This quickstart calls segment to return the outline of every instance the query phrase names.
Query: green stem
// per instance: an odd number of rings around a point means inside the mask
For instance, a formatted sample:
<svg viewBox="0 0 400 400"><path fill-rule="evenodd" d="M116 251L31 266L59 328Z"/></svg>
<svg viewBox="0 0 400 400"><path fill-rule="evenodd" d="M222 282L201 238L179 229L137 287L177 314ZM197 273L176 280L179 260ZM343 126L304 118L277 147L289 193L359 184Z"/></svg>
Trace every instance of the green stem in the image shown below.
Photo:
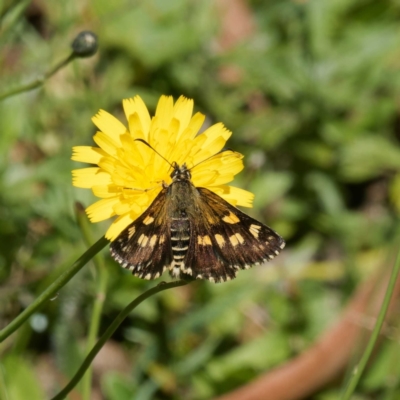
<svg viewBox="0 0 400 400"><path fill-rule="evenodd" d="M56 295L57 292L91 259L103 248L110 242L104 237L102 237L90 248L73 264L60 276L29 306L8 325L0 331L0 343L4 340L16 330L36 311L46 302Z"/></svg>
<svg viewBox="0 0 400 400"><path fill-rule="evenodd" d="M393 268L388 285L382 305L373 331L366 348L359 363L354 369L354 371L347 384L344 392L340 400L349 400L353 393L359 381L368 361L371 354L376 343L385 318L400 270L400 250L399 250L394 268Z"/></svg>
<svg viewBox="0 0 400 400"><path fill-rule="evenodd" d="M108 276L106 269L103 261L101 266L97 266L99 273L97 285L96 297L94 302L89 330L86 347L88 352L95 344L99 329L102 311L106 296L106 292ZM91 396L92 380L93 371L92 370L92 366L90 366L87 371L83 378L82 385L83 383L82 392L82 400L90 400Z"/></svg>
<svg viewBox="0 0 400 400"><path fill-rule="evenodd" d="M98 274L96 282L96 291L95 296L87 340L86 346L87 350L87 353L94 347L98 334L103 306L106 296L108 276L107 270L104 262L104 258L99 254L96 254L93 260ZM83 234L84 239L89 247L93 242L93 239L87 217L83 208L78 202L76 205L76 212L77 220ZM90 366L87 371L82 380L82 400L90 400L91 396L92 380L92 366Z"/></svg>
<svg viewBox="0 0 400 400"><path fill-rule="evenodd" d="M41 77L34 81L11 90L0 95L0 101L12 96L16 95L20 93L30 91L39 87L43 85L45 81L66 65L77 57L75 53L71 53L68 57L61 61L52 68Z"/></svg>
<svg viewBox="0 0 400 400"><path fill-rule="evenodd" d="M130 313L135 308L142 302L151 296L159 292L172 288L186 285L192 281L188 281L181 280L167 283L163 282L145 292L139 296L123 309L108 327L86 358L74 376L64 388L57 395L52 398L52 400L61 400L65 398L70 391L74 388L91 364L91 363L102 347L112 335L123 321Z"/></svg>

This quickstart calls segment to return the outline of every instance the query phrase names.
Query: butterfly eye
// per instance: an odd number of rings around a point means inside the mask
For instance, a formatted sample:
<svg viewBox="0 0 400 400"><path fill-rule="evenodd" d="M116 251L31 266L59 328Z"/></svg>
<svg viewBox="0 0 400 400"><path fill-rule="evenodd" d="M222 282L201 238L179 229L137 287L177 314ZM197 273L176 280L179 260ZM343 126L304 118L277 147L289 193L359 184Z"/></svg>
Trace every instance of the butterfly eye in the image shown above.
<svg viewBox="0 0 400 400"><path fill-rule="evenodd" d="M170 175L171 178L175 178L179 172L179 168L176 162L173 162L171 165L173 169Z"/></svg>

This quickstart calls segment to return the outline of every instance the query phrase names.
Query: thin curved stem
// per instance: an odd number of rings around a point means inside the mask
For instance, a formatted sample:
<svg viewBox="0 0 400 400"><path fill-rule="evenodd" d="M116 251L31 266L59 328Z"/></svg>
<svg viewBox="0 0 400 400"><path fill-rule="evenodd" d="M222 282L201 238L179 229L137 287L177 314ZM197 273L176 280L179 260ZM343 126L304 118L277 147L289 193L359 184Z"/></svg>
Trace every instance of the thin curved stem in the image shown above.
<svg viewBox="0 0 400 400"><path fill-rule="evenodd" d="M53 75L59 70L77 57L75 53L71 53L68 57L58 63L52 68L42 76L31 82L27 84L22 85L19 87L12 89L7 92L0 94L0 101L12 96L35 89L43 85L45 81Z"/></svg>
<svg viewBox="0 0 400 400"><path fill-rule="evenodd" d="M344 392L341 397L341 400L349 400L354 392L373 350L376 343L385 318L396 283L400 270L400 251L399 249L395 265L393 268L388 285L382 305L373 331L359 363L355 366L354 371L347 384Z"/></svg>
<svg viewBox="0 0 400 400"><path fill-rule="evenodd" d="M156 293L175 287L184 286L192 281L179 280L177 281L167 283L163 282L141 294L122 310L114 320L108 327L96 344L87 356L76 373L66 386L55 396L50 400L63 400L71 390L75 387L91 364L93 360L103 346L123 321L130 313L135 308L142 302Z"/></svg>
<svg viewBox="0 0 400 400"><path fill-rule="evenodd" d="M102 249L110 242L104 236L92 246L73 264L62 274L30 305L9 324L0 331L0 343L13 333L17 329L37 310L46 302L50 300L77 272Z"/></svg>

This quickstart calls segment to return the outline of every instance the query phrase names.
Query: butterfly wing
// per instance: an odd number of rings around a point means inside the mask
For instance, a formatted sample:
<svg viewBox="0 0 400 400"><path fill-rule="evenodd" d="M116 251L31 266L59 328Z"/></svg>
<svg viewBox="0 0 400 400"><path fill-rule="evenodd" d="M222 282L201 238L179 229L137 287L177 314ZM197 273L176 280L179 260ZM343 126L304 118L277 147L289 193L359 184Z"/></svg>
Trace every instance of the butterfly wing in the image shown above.
<svg viewBox="0 0 400 400"><path fill-rule="evenodd" d="M111 244L110 249L112 257L125 268L131 270L133 275L143 279L156 279L164 272L171 262L172 258L170 236L169 222L165 208L167 207L167 190L165 187L158 195L144 213L125 229Z"/></svg>
<svg viewBox="0 0 400 400"><path fill-rule="evenodd" d="M185 272L196 278L219 282L233 279L239 269L247 269L254 265L273 259L285 246L284 240L270 228L247 215L231 205L219 196L205 188L197 188L199 195L196 200L196 208L199 215L191 224L191 240L185 262Z"/></svg>

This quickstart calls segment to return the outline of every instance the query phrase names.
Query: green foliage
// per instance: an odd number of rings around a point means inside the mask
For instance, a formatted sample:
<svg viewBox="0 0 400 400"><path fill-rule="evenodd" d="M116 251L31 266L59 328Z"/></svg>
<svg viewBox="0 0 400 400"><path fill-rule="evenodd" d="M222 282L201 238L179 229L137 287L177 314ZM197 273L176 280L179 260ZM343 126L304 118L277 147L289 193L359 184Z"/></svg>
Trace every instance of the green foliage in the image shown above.
<svg viewBox="0 0 400 400"><path fill-rule="evenodd" d="M3 0L0 12L1 83L0 94L37 78L70 53L69 46L79 29L91 29L99 36L99 53L93 58L75 60L34 91L8 98L0 103L0 325L2 328L39 295L86 248L72 208L76 200L87 206L95 199L88 191L72 188L70 170L81 166L70 160L72 145L91 145L95 128L90 119L101 107L124 121L120 100L139 93L153 111L160 94L185 95L195 99L196 110L206 113L211 123L221 121L234 133L227 146L245 154L246 169L237 178L237 185L255 192L254 209L249 212L273 227L288 240L288 248L272 265L241 272L236 280L219 286L201 282L153 296L136 309L113 336L123 368L94 368L94 387L108 399L208 399L244 384L263 372L285 362L308 347L338 316L345 300L367 272L387 263L387 250L396 235L400 212L400 124L398 95L400 88L400 3L395 1L327 0L292 1L278 0L248 2L255 26L253 33L231 48L222 48L215 41L222 29L221 18L214 1L110 1L39 2L28 8L28 3ZM2 380L9 400L50 398L73 374L83 360L98 272L90 264L41 310L49 325L41 333L27 323L0 350ZM395 399L399 396L397 336L390 334L372 362L357 395L360 399L381 398ZM103 331L122 308L151 285L124 272L104 253L109 279L99 332ZM314 397L320 399L338 399L339 381ZM51 366L50 386L36 372L38 362ZM103 236L108 223L92 225L93 236ZM240 70L237 79L227 80L227 66Z"/></svg>
<svg viewBox="0 0 400 400"><path fill-rule="evenodd" d="M9 399L24 399L41 400L45 398L44 392L40 385L34 372L34 365L32 360L28 360L21 357L10 355L3 360L4 378L4 383L6 388L6 392Z"/></svg>

